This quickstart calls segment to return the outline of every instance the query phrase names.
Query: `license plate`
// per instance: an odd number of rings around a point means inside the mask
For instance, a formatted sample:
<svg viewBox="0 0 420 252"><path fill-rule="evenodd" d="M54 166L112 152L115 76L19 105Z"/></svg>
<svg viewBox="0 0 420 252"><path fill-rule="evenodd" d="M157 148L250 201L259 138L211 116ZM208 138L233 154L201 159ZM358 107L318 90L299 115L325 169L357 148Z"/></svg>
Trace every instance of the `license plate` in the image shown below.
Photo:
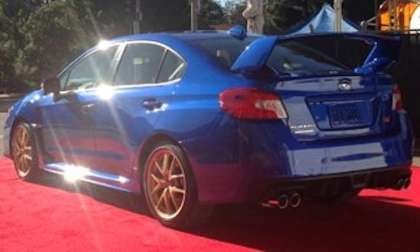
<svg viewBox="0 0 420 252"><path fill-rule="evenodd" d="M361 124L361 116L360 105L359 107L357 103L353 103L349 104L339 104L333 105L329 107L329 111L330 121L333 127L353 126L356 125Z"/></svg>

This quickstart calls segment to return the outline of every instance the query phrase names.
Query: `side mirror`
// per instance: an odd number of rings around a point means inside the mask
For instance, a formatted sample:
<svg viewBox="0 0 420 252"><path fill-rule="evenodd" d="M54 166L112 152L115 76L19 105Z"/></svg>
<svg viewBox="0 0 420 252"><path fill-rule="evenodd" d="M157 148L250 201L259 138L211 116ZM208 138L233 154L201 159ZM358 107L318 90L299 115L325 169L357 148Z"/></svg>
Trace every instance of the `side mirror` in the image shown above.
<svg viewBox="0 0 420 252"><path fill-rule="evenodd" d="M51 93L55 94L53 95L58 95L60 91L60 80L56 77L52 77L43 81L42 86L41 86L44 91L44 94L47 95Z"/></svg>

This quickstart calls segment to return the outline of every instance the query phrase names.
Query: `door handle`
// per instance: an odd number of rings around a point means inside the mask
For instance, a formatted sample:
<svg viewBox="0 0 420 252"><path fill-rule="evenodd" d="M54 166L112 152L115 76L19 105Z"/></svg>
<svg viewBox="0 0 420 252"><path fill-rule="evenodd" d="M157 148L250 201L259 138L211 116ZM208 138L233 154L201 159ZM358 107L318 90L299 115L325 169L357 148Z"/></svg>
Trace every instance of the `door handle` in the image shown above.
<svg viewBox="0 0 420 252"><path fill-rule="evenodd" d="M96 106L94 105L96 104L91 103L89 104L84 104L80 106L80 110L82 114L83 113L85 114L90 112L94 110Z"/></svg>
<svg viewBox="0 0 420 252"><path fill-rule="evenodd" d="M146 109L151 110L157 109L161 107L162 107L163 103L155 98L148 98L150 99L145 99L142 104Z"/></svg>

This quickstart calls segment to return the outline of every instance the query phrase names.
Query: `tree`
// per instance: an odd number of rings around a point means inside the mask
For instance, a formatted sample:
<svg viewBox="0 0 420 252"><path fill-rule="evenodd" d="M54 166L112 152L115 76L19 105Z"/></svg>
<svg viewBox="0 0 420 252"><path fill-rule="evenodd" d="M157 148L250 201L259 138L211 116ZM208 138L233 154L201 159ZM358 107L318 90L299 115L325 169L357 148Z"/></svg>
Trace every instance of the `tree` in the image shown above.
<svg viewBox="0 0 420 252"><path fill-rule="evenodd" d="M266 28L265 26L266 33L273 34L281 33L306 20L320 9L324 3L328 3L333 6L333 0L266 0ZM364 0L345 0L343 5L344 15L346 17L357 24L362 20L366 20L374 15L375 11L373 2Z"/></svg>
<svg viewBox="0 0 420 252"><path fill-rule="evenodd" d="M67 2L56 1L43 6L29 17L25 24L22 26L21 31L25 36L25 44L19 52L17 61L15 65L17 74L22 78L26 80L28 84L35 86L44 78L57 73L67 60L73 55L73 50L78 50L79 41L84 41L85 39L81 30L82 27L77 15Z"/></svg>
<svg viewBox="0 0 420 252"><path fill-rule="evenodd" d="M102 39L106 39L121 35L130 33L134 16L135 0L125 0L121 1L109 0L0 0L0 85L6 85L10 90L19 87L23 84L37 86L42 79L56 73L73 58ZM190 5L188 0L141 0L141 7L143 14L143 18L140 24L141 32L180 31L189 30ZM265 0L266 25L265 29L267 33L280 33L305 20L322 6L324 0ZM223 8L214 0L202 0L202 9L199 19L199 28L207 29L216 24L226 23L246 25L242 13L246 6L245 0L226 0ZM345 0L344 5L344 14L356 22L373 16L373 2L364 0ZM327 0L331 5L334 0Z"/></svg>
<svg viewBox="0 0 420 252"><path fill-rule="evenodd" d="M14 1L12 4L4 0L0 0L0 84L1 92L8 91L14 91L20 87L18 85L14 85L16 82L16 73L14 67L15 58L17 57L19 46L23 44L23 38L19 32L20 17L26 10L24 5L18 5L24 3L21 1Z"/></svg>
<svg viewBox="0 0 420 252"><path fill-rule="evenodd" d="M143 19L140 25L141 32L150 32L173 31L183 31L189 29L189 14L190 16L189 0L173 0L169 1L165 0L142 0L141 5L142 10L143 14Z"/></svg>
<svg viewBox="0 0 420 252"><path fill-rule="evenodd" d="M16 79L14 67L12 63L12 59L8 56L6 51L0 49L0 70L1 68L0 75L0 89L2 93L3 93L8 90L12 91L16 91L17 86L14 86L10 87L10 83L14 82L15 78Z"/></svg>
<svg viewBox="0 0 420 252"><path fill-rule="evenodd" d="M270 34L276 34L281 33L305 20L321 8L322 4L326 1L318 0L269 0L267 2L265 11L266 15L266 24L265 31ZM332 0L328 1L331 5Z"/></svg>
<svg viewBox="0 0 420 252"><path fill-rule="evenodd" d="M227 22L227 19L223 8L218 3L213 0L202 0L201 3L201 9L200 14L198 19L199 25L199 29L209 29L211 25L222 24Z"/></svg>
<svg viewBox="0 0 420 252"><path fill-rule="evenodd" d="M225 3L225 10L229 24L236 25L241 25L246 26L246 22L245 18L241 15L246 8L246 1L242 0L230 0Z"/></svg>

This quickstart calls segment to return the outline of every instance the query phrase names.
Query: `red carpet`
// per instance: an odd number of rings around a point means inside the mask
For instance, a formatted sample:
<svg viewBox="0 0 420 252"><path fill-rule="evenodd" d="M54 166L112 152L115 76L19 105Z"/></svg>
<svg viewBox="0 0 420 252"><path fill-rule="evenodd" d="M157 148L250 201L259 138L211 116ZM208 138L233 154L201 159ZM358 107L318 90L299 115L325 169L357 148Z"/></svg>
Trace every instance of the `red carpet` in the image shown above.
<svg viewBox="0 0 420 252"><path fill-rule="evenodd" d="M415 171L413 184L409 190L400 192L390 191L366 191L358 198L344 205L330 207L307 201L305 206L295 211L282 211L249 207L224 207L217 210L210 224L197 230L187 232L175 231L164 227L150 217L133 195L86 185L74 190L61 184L56 177L51 177L38 184L23 182L16 178L11 162L3 159L0 163L0 251L173 251L247 251L251 250L282 251L420 251L420 170Z"/></svg>

